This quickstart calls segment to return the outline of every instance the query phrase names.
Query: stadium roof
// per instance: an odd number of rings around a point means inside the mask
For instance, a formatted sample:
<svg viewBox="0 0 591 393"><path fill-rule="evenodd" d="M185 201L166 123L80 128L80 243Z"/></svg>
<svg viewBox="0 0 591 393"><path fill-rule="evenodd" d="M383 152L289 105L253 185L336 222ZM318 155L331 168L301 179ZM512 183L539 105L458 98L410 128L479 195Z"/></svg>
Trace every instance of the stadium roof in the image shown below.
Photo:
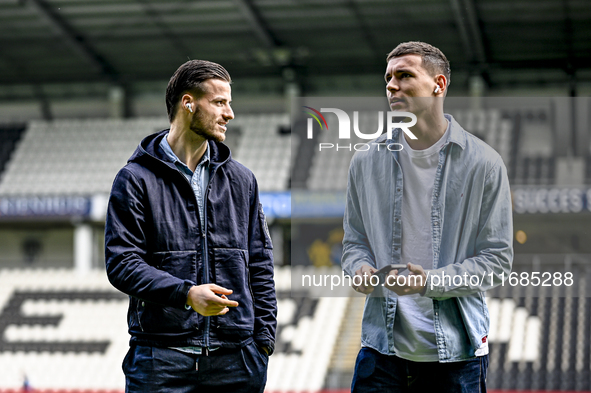
<svg viewBox="0 0 591 393"><path fill-rule="evenodd" d="M371 74L384 72L386 54L400 41L422 40L439 47L451 61L453 71L471 75L481 75L489 86L565 84L591 80L591 2L587 0L215 0L211 1L167 0L0 0L0 86L88 82L103 82L122 85L143 81L167 80L176 68L187 59L206 59L222 63L234 77L276 77Z"/></svg>

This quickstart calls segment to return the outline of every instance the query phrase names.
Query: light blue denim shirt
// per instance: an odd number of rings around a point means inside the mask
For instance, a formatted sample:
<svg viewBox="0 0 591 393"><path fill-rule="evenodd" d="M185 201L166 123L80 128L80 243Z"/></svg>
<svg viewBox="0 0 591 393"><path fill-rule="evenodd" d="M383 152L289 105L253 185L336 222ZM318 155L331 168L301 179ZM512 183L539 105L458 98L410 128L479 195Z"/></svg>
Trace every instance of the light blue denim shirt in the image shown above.
<svg viewBox="0 0 591 393"><path fill-rule="evenodd" d="M202 231L205 225L204 218L204 201L205 191L209 182L209 169L210 157L209 148L207 148L196 168L195 172L191 171L187 165L180 161L175 154L167 141L168 134L162 139L160 146L168 158L173 162L179 170L188 180L194 192L197 202L201 227Z"/></svg>
<svg viewBox="0 0 591 393"><path fill-rule="evenodd" d="M506 169L499 154L481 140L465 131L451 116L445 114L451 125L449 137L439 154L439 159L431 201L431 229L434 269L428 271L427 287L424 295L433 299L435 329L439 362L461 361L473 357L487 347L486 339L489 331L489 315L485 300L484 291L500 284L502 272L506 278L512 267L513 253L512 204ZM401 249L401 211L404 182L397 152L388 150L386 145L398 140L400 129L395 129L391 141L383 134L369 150L357 152L352 159L349 172L344 228L342 266L345 273L351 276L365 264L378 268L393 263L400 263ZM366 299L362 325L362 346L372 348L384 354L395 355L393 329L398 296L386 288L378 287ZM437 280L434 275L441 277L443 273L453 279Z"/></svg>

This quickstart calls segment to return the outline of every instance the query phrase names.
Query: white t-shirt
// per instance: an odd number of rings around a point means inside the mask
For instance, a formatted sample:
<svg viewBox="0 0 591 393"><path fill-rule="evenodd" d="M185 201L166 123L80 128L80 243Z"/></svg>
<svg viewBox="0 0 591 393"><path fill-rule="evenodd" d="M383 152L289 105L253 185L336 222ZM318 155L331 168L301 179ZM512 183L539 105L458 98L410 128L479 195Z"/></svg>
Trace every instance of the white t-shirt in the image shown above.
<svg viewBox="0 0 591 393"><path fill-rule="evenodd" d="M399 153L399 161L401 165L404 185L403 189L401 225L402 231L401 264L411 263L420 265L425 269L433 269L433 259L431 217L432 196L440 150L447 141L450 127L449 122L446 132L434 145L424 150L412 150L404 138L404 133L400 132L400 137L403 148ZM414 295L399 296L394 325L394 349L397 356L408 360L420 362L435 362L439 360L434 327L433 310L433 300L415 293ZM405 270L400 274L407 275L409 270Z"/></svg>

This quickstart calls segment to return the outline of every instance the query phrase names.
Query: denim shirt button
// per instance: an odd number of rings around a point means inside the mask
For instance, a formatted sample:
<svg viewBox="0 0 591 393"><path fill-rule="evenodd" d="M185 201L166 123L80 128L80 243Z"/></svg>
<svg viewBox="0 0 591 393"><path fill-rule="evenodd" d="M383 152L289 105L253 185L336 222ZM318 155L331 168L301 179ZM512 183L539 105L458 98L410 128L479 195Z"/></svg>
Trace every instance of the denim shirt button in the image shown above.
<svg viewBox="0 0 591 393"><path fill-rule="evenodd" d="M438 221L435 221L434 224L436 226L440 225L439 224Z"/></svg>

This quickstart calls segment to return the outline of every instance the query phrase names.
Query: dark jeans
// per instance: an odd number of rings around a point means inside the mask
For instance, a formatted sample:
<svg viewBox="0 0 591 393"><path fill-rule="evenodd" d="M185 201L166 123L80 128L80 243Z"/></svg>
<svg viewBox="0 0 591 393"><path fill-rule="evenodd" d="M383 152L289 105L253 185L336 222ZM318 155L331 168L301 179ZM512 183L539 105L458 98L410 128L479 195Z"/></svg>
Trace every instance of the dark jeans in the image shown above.
<svg viewBox="0 0 591 393"><path fill-rule="evenodd" d="M382 393L413 392L419 393L428 392L456 393L486 393L485 381L488 364L488 355L465 361L448 363L430 362L413 362L394 356L384 355L370 348L362 348L357 357L352 384L352 393L370 393L378 392Z"/></svg>
<svg viewBox="0 0 591 393"><path fill-rule="evenodd" d="M126 378L126 393L154 392L161 393L187 393L192 392L205 393L209 392L248 393L262 393L266 383L268 356L253 342L243 348L229 349L221 348L208 354L210 356L183 353L173 349L144 346L132 346L123 362L123 368Z"/></svg>

